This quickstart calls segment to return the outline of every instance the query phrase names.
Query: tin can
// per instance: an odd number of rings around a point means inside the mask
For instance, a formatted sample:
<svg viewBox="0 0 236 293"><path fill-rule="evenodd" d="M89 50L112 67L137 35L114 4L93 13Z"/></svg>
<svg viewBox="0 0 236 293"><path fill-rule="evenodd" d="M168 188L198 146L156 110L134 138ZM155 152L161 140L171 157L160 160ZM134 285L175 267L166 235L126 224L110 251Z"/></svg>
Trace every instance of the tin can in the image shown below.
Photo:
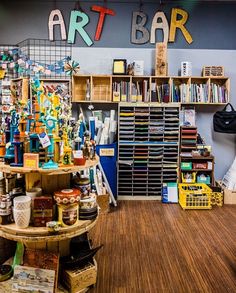
<svg viewBox="0 0 236 293"><path fill-rule="evenodd" d="M58 221L61 222L62 226L67 227L65 226L70 226L74 225L78 223L78 204L76 203L68 205L58 204Z"/></svg>

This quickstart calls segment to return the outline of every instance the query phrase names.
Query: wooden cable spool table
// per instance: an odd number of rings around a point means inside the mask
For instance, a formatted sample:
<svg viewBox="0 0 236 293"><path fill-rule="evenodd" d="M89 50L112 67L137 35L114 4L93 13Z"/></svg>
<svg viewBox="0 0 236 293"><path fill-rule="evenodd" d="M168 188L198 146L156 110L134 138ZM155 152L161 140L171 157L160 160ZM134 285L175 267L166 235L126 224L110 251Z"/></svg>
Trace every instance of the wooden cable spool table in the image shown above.
<svg viewBox="0 0 236 293"><path fill-rule="evenodd" d="M27 247L33 249L45 249L54 252L59 252L61 257L69 254L69 247L71 238L78 236L88 231L95 226L97 219L92 220L79 220L78 223L72 226L62 227L57 233L51 233L47 227L30 227L23 229L17 228L15 224L4 225L0 225L0 236L7 239L22 242ZM19 167L12 167L3 163L0 163L0 172L11 174L15 174L19 173L25 175L26 186L26 190L30 189L33 187L41 187L45 194L53 194L54 191L69 188L71 178L71 174L77 172L94 167L98 164L99 160L98 156L96 156L95 160L87 160L84 166L64 166L57 169L41 169L43 168L34 169Z"/></svg>
<svg viewBox="0 0 236 293"><path fill-rule="evenodd" d="M4 225L0 225L0 236L9 240L18 241L24 243L25 247L32 249L44 249L53 252L58 252L62 256L68 255L69 251L69 247L71 238L78 236L88 231L96 225L97 218L93 220L78 221L78 223L70 227L65 227L61 228L58 232L54 233L50 232L46 227L30 227L22 229L17 228L15 224Z"/></svg>

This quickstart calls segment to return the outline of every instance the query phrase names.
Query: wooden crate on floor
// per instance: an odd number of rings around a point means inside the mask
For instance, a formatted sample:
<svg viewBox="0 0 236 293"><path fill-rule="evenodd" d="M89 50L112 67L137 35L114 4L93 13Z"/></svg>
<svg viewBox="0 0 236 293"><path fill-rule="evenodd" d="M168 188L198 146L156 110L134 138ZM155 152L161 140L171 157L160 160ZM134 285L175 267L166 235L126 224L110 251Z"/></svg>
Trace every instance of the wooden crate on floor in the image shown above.
<svg viewBox="0 0 236 293"><path fill-rule="evenodd" d="M97 276L97 264L94 258L93 257L93 262L88 264L87 266L81 269L75 269L73 270L65 269L62 271L62 275L63 281L65 285L69 290L70 293L77 293L77 292L87 288L88 287L96 284Z"/></svg>

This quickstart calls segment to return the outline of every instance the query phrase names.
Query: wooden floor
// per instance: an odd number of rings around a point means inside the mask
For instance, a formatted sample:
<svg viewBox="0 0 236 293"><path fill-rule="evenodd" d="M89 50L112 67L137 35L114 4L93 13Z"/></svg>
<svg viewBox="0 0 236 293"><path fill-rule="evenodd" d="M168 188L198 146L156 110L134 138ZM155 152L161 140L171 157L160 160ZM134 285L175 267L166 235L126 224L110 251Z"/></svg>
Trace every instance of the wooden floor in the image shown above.
<svg viewBox="0 0 236 293"><path fill-rule="evenodd" d="M103 293L148 292L154 293L169 292L181 293L208 292L220 293L229 292L236 292L236 205L232 206L216 207L209 211L202 210L184 211L176 204L164 204L154 201L120 201L117 209L105 216L101 216L98 224L92 233L94 246L103 243L104 247L97 253L98 273L98 279L96 287L91 292Z"/></svg>

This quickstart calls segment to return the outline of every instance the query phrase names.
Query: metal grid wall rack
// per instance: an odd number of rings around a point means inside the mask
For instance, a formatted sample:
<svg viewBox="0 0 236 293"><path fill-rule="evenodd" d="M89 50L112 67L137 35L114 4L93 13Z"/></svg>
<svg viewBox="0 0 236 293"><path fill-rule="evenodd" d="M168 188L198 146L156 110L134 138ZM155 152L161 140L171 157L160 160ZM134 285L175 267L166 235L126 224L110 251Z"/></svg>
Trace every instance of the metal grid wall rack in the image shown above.
<svg viewBox="0 0 236 293"><path fill-rule="evenodd" d="M65 41L51 41L43 39L28 39L19 43L18 45L22 53L27 56L31 60L40 63L44 64L51 65L59 61L60 61L66 57L71 57L72 53L72 46ZM61 79L69 79L65 72L60 73L53 72L49 75L40 74L40 78Z"/></svg>

